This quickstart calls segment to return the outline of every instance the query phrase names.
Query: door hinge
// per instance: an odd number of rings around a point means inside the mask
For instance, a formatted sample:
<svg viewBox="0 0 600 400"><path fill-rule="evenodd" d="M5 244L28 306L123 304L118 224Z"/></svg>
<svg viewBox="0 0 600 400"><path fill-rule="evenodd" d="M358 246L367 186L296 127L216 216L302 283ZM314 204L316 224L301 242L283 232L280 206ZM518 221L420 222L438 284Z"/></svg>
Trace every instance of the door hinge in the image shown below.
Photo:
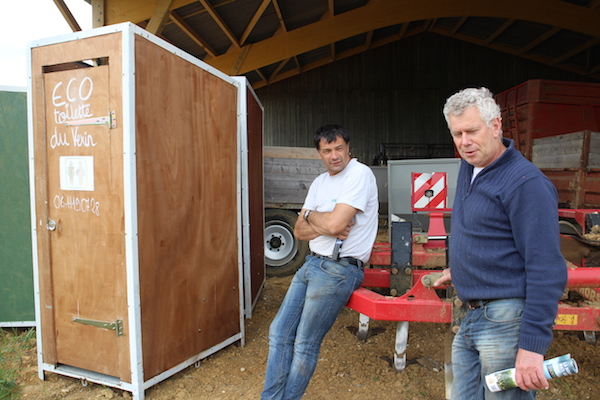
<svg viewBox="0 0 600 400"><path fill-rule="evenodd" d="M92 326L115 331L117 336L123 336L123 324L122 320L117 320L114 322L105 322L101 321L89 320L77 318L73 318L74 322Z"/></svg>
<svg viewBox="0 0 600 400"><path fill-rule="evenodd" d="M111 110L107 116L99 117L95 117L84 119L72 121L65 122L65 126L73 126L94 125L109 125L110 128L113 129L117 127L116 112Z"/></svg>

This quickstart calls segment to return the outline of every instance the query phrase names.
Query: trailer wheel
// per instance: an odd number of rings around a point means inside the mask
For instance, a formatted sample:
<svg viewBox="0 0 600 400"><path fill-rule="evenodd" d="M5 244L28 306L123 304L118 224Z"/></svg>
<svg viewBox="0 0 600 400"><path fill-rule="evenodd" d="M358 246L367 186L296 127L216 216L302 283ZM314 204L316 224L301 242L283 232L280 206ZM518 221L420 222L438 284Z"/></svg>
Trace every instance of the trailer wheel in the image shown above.
<svg viewBox="0 0 600 400"><path fill-rule="evenodd" d="M265 209L265 254L266 272L267 276L280 277L291 275L304 263L305 258L308 253L308 242L297 240L293 233L298 214L292 211L283 209Z"/></svg>

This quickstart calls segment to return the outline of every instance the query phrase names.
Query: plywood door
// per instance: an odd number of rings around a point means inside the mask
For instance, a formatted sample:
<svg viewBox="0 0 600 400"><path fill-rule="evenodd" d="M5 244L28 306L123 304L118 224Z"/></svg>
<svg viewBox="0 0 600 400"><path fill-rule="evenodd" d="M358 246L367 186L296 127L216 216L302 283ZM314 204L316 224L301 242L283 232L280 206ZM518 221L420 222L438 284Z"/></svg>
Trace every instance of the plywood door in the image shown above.
<svg viewBox="0 0 600 400"><path fill-rule="evenodd" d="M40 190L44 198L37 198L38 209L46 205L48 216L49 253L39 259L49 260L38 268L45 271L39 275L51 282L43 282L43 287L52 287L53 321L48 318L42 320L42 329L53 329L54 342L56 362L118 377L121 363L128 363L128 353L126 295L126 270L124 250L122 164L122 135L108 124L93 125L98 118L109 116L109 91L110 69L108 65L43 74L45 131L36 133L36 142L46 144L46 162L44 166L36 165L37 180L47 178L47 190ZM122 320L123 336L119 336L109 325L102 327L96 323L116 324Z"/></svg>

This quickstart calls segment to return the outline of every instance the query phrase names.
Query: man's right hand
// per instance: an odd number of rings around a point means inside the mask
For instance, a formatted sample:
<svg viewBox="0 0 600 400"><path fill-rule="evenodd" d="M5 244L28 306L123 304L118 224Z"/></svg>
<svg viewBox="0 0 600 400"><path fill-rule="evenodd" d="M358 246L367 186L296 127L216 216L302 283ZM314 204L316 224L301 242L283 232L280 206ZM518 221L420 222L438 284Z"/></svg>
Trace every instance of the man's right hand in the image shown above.
<svg viewBox="0 0 600 400"><path fill-rule="evenodd" d="M355 223L353 222L349 222L347 226L337 235L337 239L338 238L342 240L346 240L348 236L353 225L355 225Z"/></svg>
<svg viewBox="0 0 600 400"><path fill-rule="evenodd" d="M447 268L442 271L442 277L441 277L433 283L433 287L443 286L444 285L450 284L452 280L450 268Z"/></svg>
<svg viewBox="0 0 600 400"><path fill-rule="evenodd" d="M518 348L515 365L516 373L516 382L523 391L548 389L549 385L543 369L544 355Z"/></svg>

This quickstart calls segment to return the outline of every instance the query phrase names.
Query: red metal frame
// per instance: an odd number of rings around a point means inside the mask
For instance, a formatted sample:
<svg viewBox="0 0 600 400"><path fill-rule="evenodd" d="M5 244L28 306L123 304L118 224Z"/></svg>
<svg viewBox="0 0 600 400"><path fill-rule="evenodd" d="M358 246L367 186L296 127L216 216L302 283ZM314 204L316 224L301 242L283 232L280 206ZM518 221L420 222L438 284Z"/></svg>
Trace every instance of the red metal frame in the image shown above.
<svg viewBox="0 0 600 400"><path fill-rule="evenodd" d="M365 270L365 278L361 287L353 293L347 305L348 307L373 319L379 320L419 322L452 323L452 305L450 300L444 300L439 297L434 289L425 287L421 282L421 277L436 271L418 270L413 270L413 287L404 295L396 297L382 295L365 288L370 287L388 288L390 283L390 269L384 269L374 268ZM600 331L600 309L588 307L574 307L563 303L559 303L558 315L554 329L559 330L590 331ZM569 270L567 287L572 288L591 287L598 286L600 281L600 268L577 268Z"/></svg>
<svg viewBox="0 0 600 400"><path fill-rule="evenodd" d="M361 288L355 291L348 302L349 307L375 320L381 320L419 322L429 322L450 323L452 319L452 304L448 301L444 301L436 294L435 290L424 287L421 282L421 276L431 273L424 270L413 270L413 287L404 295L397 297L385 296L364 288L365 287L389 287L390 270L385 269L366 269L364 281Z"/></svg>
<svg viewBox="0 0 600 400"><path fill-rule="evenodd" d="M600 209L559 209L559 218L568 218L573 219L580 225L582 229L585 229L585 218L586 214L595 213L600 213ZM581 232L585 234L587 232Z"/></svg>
<svg viewBox="0 0 600 400"><path fill-rule="evenodd" d="M370 260L370 266L384 266L384 268L375 268L365 269L365 278L361 288L355 291L348 302L348 307L376 320L452 323L452 305L449 299L442 299L433 288L425 287L420 280L424 275L441 271L434 269L412 269L413 284L410 290L402 296L396 297L382 295L365 288L389 288L391 270L385 267L391 266L392 254L391 243L375 243ZM600 308L572 306L560 301L554 330L600 331ZM445 267L445 240L430 240L426 243L412 242L412 265L430 268ZM568 288L592 288L597 291L600 286L600 268L579 267L568 271ZM585 215L591 212L600 212L600 210L560 209L559 217L573 219L585 230ZM435 218L443 218L443 212L441 217L435 214ZM443 249L436 252L436 248Z"/></svg>

